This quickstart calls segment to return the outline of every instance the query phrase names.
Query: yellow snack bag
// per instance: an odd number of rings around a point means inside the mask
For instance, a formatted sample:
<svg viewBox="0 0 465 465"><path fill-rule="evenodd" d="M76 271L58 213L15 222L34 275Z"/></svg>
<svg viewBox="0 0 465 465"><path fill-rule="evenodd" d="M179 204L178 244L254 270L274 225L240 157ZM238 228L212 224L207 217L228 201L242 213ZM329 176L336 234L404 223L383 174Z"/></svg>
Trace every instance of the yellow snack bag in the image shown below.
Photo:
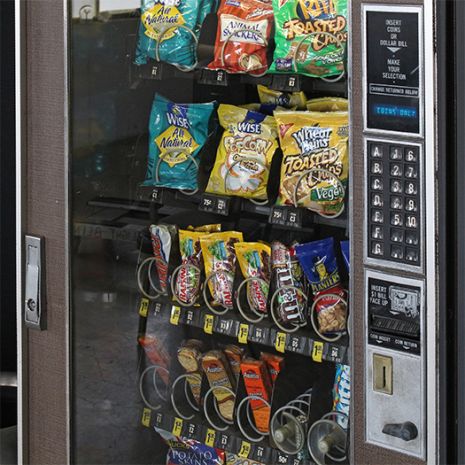
<svg viewBox="0 0 465 465"><path fill-rule="evenodd" d="M222 104L218 110L219 121L224 130L217 152L216 160L205 192L223 195L232 195L259 200L267 200L267 185L272 158L278 146L276 124L273 116L269 116L232 105Z"/></svg>
<svg viewBox="0 0 465 465"><path fill-rule="evenodd" d="M239 242L234 245L238 261L242 274L245 279L250 278L259 278L263 281L254 280L247 282L247 295L249 304L252 309L257 312L263 313L267 313L267 304L269 289L269 284L271 277L271 266L270 262L271 254L271 249L269 245L257 242Z"/></svg>
<svg viewBox="0 0 465 465"><path fill-rule="evenodd" d="M262 85L257 85L257 89L259 97L260 102L263 104L274 104L282 106L289 109L292 108L296 108L303 111L306 107L307 97L303 91L297 92L285 92L274 90Z"/></svg>
<svg viewBox="0 0 465 465"><path fill-rule="evenodd" d="M309 209L323 216L334 216L342 212L345 192L348 179L348 112L275 112L275 117L277 121L281 146L283 153L278 204L292 205Z"/></svg>
<svg viewBox="0 0 465 465"><path fill-rule="evenodd" d="M348 100L344 98L334 97L324 97L322 98L311 99L307 101L307 110L310 111L326 112L343 111L348 111Z"/></svg>
<svg viewBox="0 0 465 465"><path fill-rule="evenodd" d="M204 263L206 275L213 300L212 305L220 305L226 308L233 308L233 285L236 262L236 256L234 246L235 243L243 241L243 236L241 232L231 231L216 233L211 233L200 238L200 242ZM213 275L210 280L209 275Z"/></svg>
<svg viewBox="0 0 465 465"><path fill-rule="evenodd" d="M199 232L211 233L216 232L221 232L221 224L209 224L207 225L197 226L195 227L191 225L187 226L187 230Z"/></svg>

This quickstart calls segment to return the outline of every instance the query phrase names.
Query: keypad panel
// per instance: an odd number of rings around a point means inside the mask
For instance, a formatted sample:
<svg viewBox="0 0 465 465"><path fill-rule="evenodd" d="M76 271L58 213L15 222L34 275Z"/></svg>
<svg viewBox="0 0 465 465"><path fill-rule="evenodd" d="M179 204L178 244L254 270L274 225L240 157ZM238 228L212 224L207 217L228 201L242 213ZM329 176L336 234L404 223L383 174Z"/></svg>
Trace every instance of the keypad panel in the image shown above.
<svg viewBox="0 0 465 465"><path fill-rule="evenodd" d="M412 144L382 142L374 140L368 140L366 149L367 189L367 254L369 258L388 261L420 267L422 262L421 249L422 220L421 195L421 146Z"/></svg>

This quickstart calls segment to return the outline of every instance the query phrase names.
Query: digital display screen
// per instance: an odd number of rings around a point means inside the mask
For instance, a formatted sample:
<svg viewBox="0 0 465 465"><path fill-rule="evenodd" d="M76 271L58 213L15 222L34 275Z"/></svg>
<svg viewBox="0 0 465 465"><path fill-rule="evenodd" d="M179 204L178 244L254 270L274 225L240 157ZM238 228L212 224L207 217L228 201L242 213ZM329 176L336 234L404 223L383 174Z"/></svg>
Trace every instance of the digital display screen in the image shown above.
<svg viewBox="0 0 465 465"><path fill-rule="evenodd" d="M419 134L421 127L421 94L420 77L421 73L419 33L419 10L412 11L412 7L400 7L391 9L366 9L366 80L365 84L366 92L366 126L370 129L393 131L414 134Z"/></svg>
<svg viewBox="0 0 465 465"><path fill-rule="evenodd" d="M386 105L374 104L373 106L372 113L375 115L387 117L392 117L409 118L409 119L418 117L418 113L416 108L412 107L403 106L395 105Z"/></svg>

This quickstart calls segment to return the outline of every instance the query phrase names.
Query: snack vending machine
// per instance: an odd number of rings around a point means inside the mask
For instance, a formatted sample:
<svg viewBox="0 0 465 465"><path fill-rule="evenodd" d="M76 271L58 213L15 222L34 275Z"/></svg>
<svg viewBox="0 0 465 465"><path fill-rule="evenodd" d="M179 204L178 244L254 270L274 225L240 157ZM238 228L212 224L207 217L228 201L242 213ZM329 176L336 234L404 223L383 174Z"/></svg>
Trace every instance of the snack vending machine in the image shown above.
<svg viewBox="0 0 465 465"><path fill-rule="evenodd" d="M64 428L47 426L65 451L60 463L249 465L398 464L444 463L445 407L440 365L443 354L443 260L442 231L444 162L438 116L438 54L442 43L436 31L443 7L430 1L286 0L71 0L58 7L48 2L19 2L19 17L28 31L26 58L28 106L39 126L25 126L29 150L46 145L49 135L64 131L63 154L30 155L30 172L55 164L64 168L54 181L37 179L43 196L64 189L64 236L63 269L57 262L60 241L27 236L24 257L25 317L32 361L47 348L55 366L66 364L65 374L51 370L58 397L52 400L38 394L29 400L32 413L61 405ZM29 440L29 460L51 464L53 453L39 441ZM56 283L42 281L42 258L55 273ZM56 93L40 93L50 82L63 82ZM31 387L48 372L32 369ZM29 212L38 222L49 213L41 208ZM65 116L58 119L60 98L64 98ZM47 339L62 327L66 338Z"/></svg>

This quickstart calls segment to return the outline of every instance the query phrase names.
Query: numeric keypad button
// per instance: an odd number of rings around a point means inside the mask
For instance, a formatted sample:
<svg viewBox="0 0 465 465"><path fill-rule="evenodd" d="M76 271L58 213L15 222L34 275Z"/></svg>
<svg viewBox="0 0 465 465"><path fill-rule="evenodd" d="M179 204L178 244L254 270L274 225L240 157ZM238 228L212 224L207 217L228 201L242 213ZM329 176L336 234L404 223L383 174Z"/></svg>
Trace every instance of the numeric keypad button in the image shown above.
<svg viewBox="0 0 465 465"><path fill-rule="evenodd" d="M390 224L394 226L403 226L403 221L402 214L398 213L391 213Z"/></svg>
<svg viewBox="0 0 465 465"><path fill-rule="evenodd" d="M411 245L418 245L418 236L417 232L413 231L406 231L405 238L405 240L406 244Z"/></svg>
<svg viewBox="0 0 465 465"><path fill-rule="evenodd" d="M396 177L401 177L402 175L402 165L398 163L391 163L390 166L390 175Z"/></svg>
<svg viewBox="0 0 465 465"><path fill-rule="evenodd" d="M405 259L410 262L418 262L419 254L418 256L418 251L414 249L411 249L407 248Z"/></svg>
<svg viewBox="0 0 465 465"><path fill-rule="evenodd" d="M384 220L384 216L382 211L373 209L372 212L371 218L373 223L383 223Z"/></svg>
<svg viewBox="0 0 465 465"><path fill-rule="evenodd" d="M403 148L398 146L391 146L390 149L390 159L393 160L402 160L403 158Z"/></svg>
<svg viewBox="0 0 465 465"><path fill-rule="evenodd" d="M390 189L391 193L400 194L402 193L402 182L398 180L391 180L390 187Z"/></svg>
<svg viewBox="0 0 465 465"><path fill-rule="evenodd" d="M410 147L405 149L405 156L404 158L406 162L412 163L416 163L418 160L418 148L414 147Z"/></svg>
<svg viewBox="0 0 465 465"><path fill-rule="evenodd" d="M404 239L404 231L401 229L391 229L390 236L392 242L401 243Z"/></svg>
<svg viewBox="0 0 465 465"><path fill-rule="evenodd" d="M384 203L383 198L380 194L372 194L371 201L371 205L375 207L382 207Z"/></svg>
<svg viewBox="0 0 465 465"><path fill-rule="evenodd" d="M398 196L391 196L390 201L390 205L391 209L398 210L402 210L403 206L403 201L402 197Z"/></svg>
<svg viewBox="0 0 465 465"><path fill-rule="evenodd" d="M379 161L373 161L371 164L371 173L374 174L382 174L383 172L383 166L381 162Z"/></svg>
<svg viewBox="0 0 465 465"><path fill-rule="evenodd" d="M416 212L417 210L417 203L416 199L412 198L406 198L405 201L405 210L409 212Z"/></svg>
<svg viewBox="0 0 465 465"><path fill-rule="evenodd" d="M371 188L376 191L380 191L383 190L383 182L381 178L375 177L373 177L371 183Z"/></svg>
<svg viewBox="0 0 465 465"><path fill-rule="evenodd" d="M418 176L418 172L416 166L412 165L406 165L405 168L404 172L404 176L409 179L416 179Z"/></svg>
<svg viewBox="0 0 465 465"><path fill-rule="evenodd" d="M418 221L416 216L412 215L406 215L405 224L407 228L415 229L418 228Z"/></svg>
<svg viewBox="0 0 465 465"><path fill-rule="evenodd" d="M382 158L383 156L383 145L381 144L376 144L372 143L370 147L370 154L372 158Z"/></svg>
<svg viewBox="0 0 465 465"><path fill-rule="evenodd" d="M416 182L410 181L406 182L405 183L405 193L408 195L416 195L417 193L417 186Z"/></svg>
<svg viewBox="0 0 465 465"><path fill-rule="evenodd" d="M371 229L371 236L373 239L382 240L384 236L383 229L381 226L372 226Z"/></svg>
<svg viewBox="0 0 465 465"><path fill-rule="evenodd" d="M372 242L371 249L372 254L378 256L383 256L384 254L384 248L382 243L376 242Z"/></svg>
<svg viewBox="0 0 465 465"><path fill-rule="evenodd" d="M391 250L390 252L391 258L401 260L399 259L403 259L404 255L403 252L403 248L400 246L391 246Z"/></svg>

